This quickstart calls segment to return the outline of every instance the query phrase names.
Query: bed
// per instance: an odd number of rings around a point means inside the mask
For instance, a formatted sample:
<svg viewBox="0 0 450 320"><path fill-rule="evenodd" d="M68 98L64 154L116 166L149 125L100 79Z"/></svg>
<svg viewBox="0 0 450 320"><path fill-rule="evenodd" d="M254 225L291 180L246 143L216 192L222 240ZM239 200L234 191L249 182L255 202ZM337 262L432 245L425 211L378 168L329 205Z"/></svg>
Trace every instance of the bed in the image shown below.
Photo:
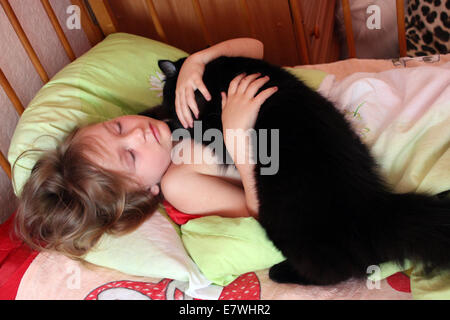
<svg viewBox="0 0 450 320"><path fill-rule="evenodd" d="M109 300L113 299L160 300L226 300L393 299L441 299L450 297L449 274L440 274L431 280L422 278L419 268L410 264L404 268L388 264L368 270L368 279L347 281L336 286L318 287L275 283L267 277L270 266L283 260L282 256L266 237L256 220L249 218L230 219L214 216L189 219L165 201L136 231L122 237L104 236L97 247L81 261L72 260L58 253L32 251L15 238L12 232L13 215L0 226L0 299L34 299ZM400 192L415 191L443 194L450 189L450 130L450 53L420 58L403 57L391 60L350 59L331 63L285 67L291 72L334 101L374 153L390 183ZM21 117L11 142L7 164L2 154L2 166L10 175L15 193L19 194L39 153L20 156L24 151L39 148L44 150L52 147L76 125L97 122L124 114L133 114L158 103L161 99L162 79L157 64L158 59L176 59L188 53L162 42L126 33L113 32L88 52L65 67L46 83L24 111L18 108ZM433 77L438 72L441 78Z"/></svg>

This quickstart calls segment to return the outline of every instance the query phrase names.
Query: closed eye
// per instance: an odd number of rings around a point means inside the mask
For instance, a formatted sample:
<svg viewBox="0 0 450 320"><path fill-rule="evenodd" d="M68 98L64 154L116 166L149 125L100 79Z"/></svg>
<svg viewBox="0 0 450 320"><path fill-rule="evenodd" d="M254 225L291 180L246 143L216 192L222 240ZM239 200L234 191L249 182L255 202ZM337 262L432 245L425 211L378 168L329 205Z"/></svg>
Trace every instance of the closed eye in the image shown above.
<svg viewBox="0 0 450 320"><path fill-rule="evenodd" d="M133 151L134 150L128 149L130 150L127 150L131 157L133 161L133 163L135 163L136 157Z"/></svg>
<svg viewBox="0 0 450 320"><path fill-rule="evenodd" d="M119 134L123 133L122 132L122 127L120 122L118 121L115 123Z"/></svg>

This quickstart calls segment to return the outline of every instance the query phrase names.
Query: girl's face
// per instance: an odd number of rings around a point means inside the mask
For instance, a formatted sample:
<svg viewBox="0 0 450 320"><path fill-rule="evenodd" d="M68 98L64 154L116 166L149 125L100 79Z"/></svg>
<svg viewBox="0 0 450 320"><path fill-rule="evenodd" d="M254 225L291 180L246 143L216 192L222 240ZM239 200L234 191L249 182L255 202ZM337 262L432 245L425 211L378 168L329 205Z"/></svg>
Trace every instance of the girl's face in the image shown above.
<svg viewBox="0 0 450 320"><path fill-rule="evenodd" d="M159 189L158 185L171 162L171 152L172 146L171 131L165 122L153 119L148 117L135 115L117 117L109 121L88 126L80 130L79 135L83 140L85 137L94 138L93 143L97 142L105 154L104 157L93 156L91 160L95 163L106 169L124 173L135 179L142 186L151 191L155 195L159 193Z"/></svg>

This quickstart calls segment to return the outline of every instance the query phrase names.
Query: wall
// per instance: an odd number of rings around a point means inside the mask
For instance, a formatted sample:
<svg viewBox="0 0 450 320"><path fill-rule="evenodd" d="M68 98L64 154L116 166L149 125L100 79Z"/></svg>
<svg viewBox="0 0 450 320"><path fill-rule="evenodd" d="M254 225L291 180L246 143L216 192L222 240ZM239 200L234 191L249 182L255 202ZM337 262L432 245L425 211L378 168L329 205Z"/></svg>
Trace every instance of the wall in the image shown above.
<svg viewBox="0 0 450 320"><path fill-rule="evenodd" d="M9 0L10 4L14 11L46 71L50 78L56 74L61 68L70 62L39 0ZM25 108L43 84L28 57L2 8L0 6L0 66ZM68 39L77 58L88 50L91 46L83 30L79 29L69 30L66 25L66 20L69 16L66 11L71 4L70 0L49 0ZM0 149L6 157L11 138L19 118L13 106L4 92L0 88ZM17 208L17 200L13 193L10 181L6 174L0 169L0 222L4 221Z"/></svg>

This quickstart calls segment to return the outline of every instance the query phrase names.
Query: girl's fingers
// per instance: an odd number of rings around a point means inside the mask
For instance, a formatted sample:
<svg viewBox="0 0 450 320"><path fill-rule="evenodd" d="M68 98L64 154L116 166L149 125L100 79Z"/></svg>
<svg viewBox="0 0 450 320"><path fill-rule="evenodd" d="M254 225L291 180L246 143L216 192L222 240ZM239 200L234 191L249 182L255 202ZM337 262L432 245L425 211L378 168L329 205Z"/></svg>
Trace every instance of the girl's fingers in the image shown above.
<svg viewBox="0 0 450 320"><path fill-rule="evenodd" d="M259 73L254 73L256 74L251 74L247 76L241 80L238 86L237 92L242 93L243 93L246 91L250 84L254 82L261 74Z"/></svg>
<svg viewBox="0 0 450 320"><path fill-rule="evenodd" d="M222 110L225 106L227 101L227 97L225 93L226 92L221 92L222 102L221 100L222 104Z"/></svg>
<svg viewBox="0 0 450 320"><path fill-rule="evenodd" d="M278 87L270 87L260 92L254 99L254 100L258 106L261 106L266 100L267 99L276 92L278 91Z"/></svg>
<svg viewBox="0 0 450 320"><path fill-rule="evenodd" d="M183 114L180 108L179 108L177 109L176 110L176 111L178 118L180 122L184 128L187 128L187 125L184 119Z"/></svg>
<svg viewBox="0 0 450 320"><path fill-rule="evenodd" d="M185 111L187 107L186 104L186 98L184 88L179 94L179 103L177 107L176 105L176 112L178 117L184 128L190 127L189 126L190 122L189 121L189 116L188 118Z"/></svg>
<svg viewBox="0 0 450 320"><path fill-rule="evenodd" d="M180 107L181 101L181 99L179 91L177 91L176 94L175 105L175 109L177 116L179 120L183 126L184 127L186 127L181 110L181 105Z"/></svg>
<svg viewBox="0 0 450 320"><path fill-rule="evenodd" d="M235 93L244 94L249 98L246 99L252 98L258 108L273 94L277 91L278 87L271 87L262 91L256 96L257 92L269 81L269 77L267 76L260 78L260 73L252 74L247 76L244 72L235 77L229 84L228 93L221 92L222 103L222 109L224 109L227 103L228 96L237 94ZM197 119L198 118L199 110L195 100L194 87L189 87L177 91L175 105L177 115L181 123L185 128L189 127L193 127L193 122L191 109ZM202 81L196 80L194 84L208 102L211 98L211 97L206 87Z"/></svg>
<svg viewBox="0 0 450 320"><path fill-rule="evenodd" d="M192 99L187 97L189 90L185 89L180 89L179 93L177 93L175 105L176 109L176 113L180 121L184 128L192 127L193 126L193 122L191 113L189 108L187 99ZM195 108L197 108L196 104L194 98ZM192 100L189 100L189 103L192 103ZM177 102L178 99L178 104Z"/></svg>
<svg viewBox="0 0 450 320"><path fill-rule="evenodd" d="M182 110L183 116L186 123L187 127L193 127L193 122L192 115L188 106L186 105Z"/></svg>
<svg viewBox="0 0 450 320"><path fill-rule="evenodd" d="M247 92L249 96L254 97L260 88L270 80L268 76L266 76L255 80L251 83L249 85L247 89Z"/></svg>
<svg viewBox="0 0 450 320"><path fill-rule="evenodd" d="M204 84L201 80L199 80L195 82L195 84L197 87L197 88L202 94L207 101L209 101L211 100L211 96L209 92Z"/></svg>
<svg viewBox="0 0 450 320"><path fill-rule="evenodd" d="M181 110L185 109L186 105L186 94L185 89L184 87L180 93L180 108Z"/></svg>
<svg viewBox="0 0 450 320"><path fill-rule="evenodd" d="M197 119L198 117L198 113L199 113L197 104L195 100L195 96L193 90L189 89L186 91L187 97L187 102L188 106L192 111L194 114Z"/></svg>
<svg viewBox="0 0 450 320"><path fill-rule="evenodd" d="M228 90L228 95L236 93L238 86L240 82L246 75L247 74L243 73L237 76L230 82Z"/></svg>

